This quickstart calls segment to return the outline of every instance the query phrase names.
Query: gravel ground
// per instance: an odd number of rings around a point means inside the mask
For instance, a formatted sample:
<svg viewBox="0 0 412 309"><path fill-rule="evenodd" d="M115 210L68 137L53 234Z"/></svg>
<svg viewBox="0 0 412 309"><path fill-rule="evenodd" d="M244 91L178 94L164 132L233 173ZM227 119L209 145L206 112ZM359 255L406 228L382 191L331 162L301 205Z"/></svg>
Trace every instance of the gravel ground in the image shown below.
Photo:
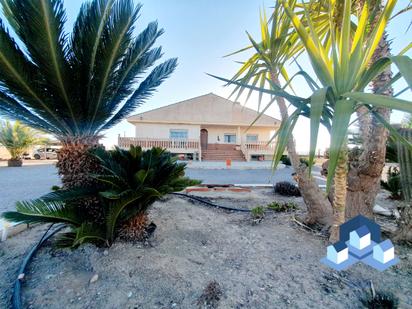
<svg viewBox="0 0 412 309"><path fill-rule="evenodd" d="M367 291L372 280L376 290L394 293L399 299L401 308L412 308L412 249L396 245L396 254L402 259L399 264L381 273L359 263L346 271L336 272L318 262L326 252L327 243L325 239L301 228L291 220L296 213L277 214L268 214L260 224L253 224L249 214L231 213L196 205L179 197L170 197L155 204L151 211L151 219L159 226L148 245L116 242L109 250L88 245L76 250L56 249L49 242L39 253L30 265L23 288L24 308L207 308L197 301L204 298L204 289L215 280L223 293L212 308L361 308L360 297ZM20 234L1 244L0 253L0 308L7 308L13 279L16 275L15 271L28 245L35 242L44 231L44 227L36 227ZM248 193L207 193L207 197L234 206L251 207L282 199L266 189L258 189ZM301 214L304 210L302 198L293 198L300 207L297 213ZM90 279L98 275L97 281L90 283Z"/></svg>

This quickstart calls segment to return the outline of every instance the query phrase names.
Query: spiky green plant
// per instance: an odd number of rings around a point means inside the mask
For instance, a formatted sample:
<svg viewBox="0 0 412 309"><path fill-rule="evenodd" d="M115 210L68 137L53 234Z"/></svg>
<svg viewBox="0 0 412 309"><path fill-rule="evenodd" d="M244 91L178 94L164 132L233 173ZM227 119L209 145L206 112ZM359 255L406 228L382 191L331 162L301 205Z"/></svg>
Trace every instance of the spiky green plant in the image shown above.
<svg viewBox="0 0 412 309"><path fill-rule="evenodd" d="M35 223L56 222L65 223L71 230L62 234L59 241L60 245L75 247L86 242L91 242L110 246L118 235L124 231L124 227L134 228L127 223L138 217L145 219L149 207L158 199L168 193L181 190L188 186L198 182L184 177L185 164L177 163L177 158L165 150L158 148L144 151L139 147L131 146L130 150L117 149L112 151L96 150L95 154L104 173L92 176L97 180L97 185L93 188L75 188L67 190L60 190L53 192L34 201L18 202L16 206L16 211L3 213L3 218L13 222ZM90 197L97 196L101 204L101 219L97 221L85 211L83 207L76 202L80 198ZM143 229L147 226L144 219L137 228Z"/></svg>
<svg viewBox="0 0 412 309"><path fill-rule="evenodd" d="M308 13L305 7L303 15L298 15L286 0L279 0L293 24L294 30L291 35L297 33L310 60L311 66L320 84L311 80L310 85L314 93L307 99L289 95L284 95L286 91L275 84L271 83L272 89L265 89L226 79L220 80L274 95L282 96L293 102L297 109L288 119L283 120L277 135L278 141L275 156L275 165L279 162L287 144L288 138L297 122L298 117L309 115L311 128L310 143L309 170L313 163L320 123L331 123L330 134L330 156L328 168L327 183L328 190L334 179L334 220L331 239L336 239L339 225L345 221L346 194L347 190L347 132L351 122L351 117L360 108L366 107L382 125L388 128L396 137L402 139L410 148L412 145L399 135L389 123L374 110L378 108L385 108L396 109L410 113L412 112L412 105L410 101L374 94L366 93L366 88L371 81L393 62L398 67L399 71L386 87L403 77L407 81L408 88L412 88L412 61L409 57L401 55L373 60L373 56L383 35L397 0L388 0L369 34L365 29L376 17L367 0L356 20L357 24L356 31L352 32L352 0L343 0L343 16L338 21L335 17L337 8L333 6L329 7L328 40L324 40L323 35L314 30L316 19Z"/></svg>
<svg viewBox="0 0 412 309"><path fill-rule="evenodd" d="M398 160L400 167L400 181L401 183L403 196L406 201L412 201L412 149L406 146L402 143L398 142L397 147ZM398 131L402 137L412 143L412 129L403 128Z"/></svg>
<svg viewBox="0 0 412 309"><path fill-rule="evenodd" d="M13 37L4 22L0 19L0 115L21 121L22 123L51 134L61 141L63 146L59 154L58 170L64 176L77 174L75 183L73 177L63 178L63 183L72 182L68 186L80 184L84 174L78 171L87 168L87 151L97 144L102 132L114 126L147 100L159 85L172 73L176 66L176 59L170 59L150 70L153 65L162 57L161 47L153 47L156 40L163 32L155 22L150 23L140 34L135 35L135 24L139 16L141 5L134 5L133 0L93 0L83 3L71 33L65 33L66 13L63 6L63 0L0 0L4 15L17 38Z"/></svg>
<svg viewBox="0 0 412 309"><path fill-rule="evenodd" d="M9 152L11 156L11 160L15 160L16 161L21 160L22 155L35 145L41 144L46 140L41 137L39 132L21 124L21 123L17 121L13 123L6 121L4 122L0 121L0 145L3 145Z"/></svg>

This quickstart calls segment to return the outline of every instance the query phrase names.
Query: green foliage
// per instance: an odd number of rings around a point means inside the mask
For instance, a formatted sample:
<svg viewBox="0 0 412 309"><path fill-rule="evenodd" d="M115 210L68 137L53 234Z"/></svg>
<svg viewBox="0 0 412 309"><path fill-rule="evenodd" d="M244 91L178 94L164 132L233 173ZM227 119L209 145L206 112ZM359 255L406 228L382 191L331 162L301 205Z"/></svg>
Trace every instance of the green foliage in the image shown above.
<svg viewBox="0 0 412 309"><path fill-rule="evenodd" d="M281 203L277 202L273 202L269 204L268 203L267 208L270 210L278 212L286 212L297 209L297 205L295 203L291 202L285 202Z"/></svg>
<svg viewBox="0 0 412 309"><path fill-rule="evenodd" d="M275 166L279 161L287 145L287 141L299 117L308 117L311 121L309 166L312 166L316 149L319 125L323 124L330 132L330 143L327 187L330 188L341 153L346 150L348 129L351 123L351 116L362 106L368 108L377 120L392 132L393 128L373 110L380 107L395 109L411 113L412 105L410 101L376 94L366 93L367 85L393 62L400 71L384 88L403 77L410 89L412 82L412 60L401 53L397 56L375 60L372 57L377 49L397 1L393 0L387 2L378 17L367 0L364 4L361 11L356 17L351 16L355 9L351 0L343 0L338 6L330 5L320 20L319 10L312 9L311 5L317 2L311 1L298 6L295 1L278 0L274 12L274 16L281 10L287 17L279 23L288 29L292 27L294 31L287 31L286 42L290 39L294 47L297 42L303 46L302 51L309 57L316 80L308 77L309 73L302 71L306 81L313 92L308 99L289 94L284 88L280 89L267 79L270 84L270 88L256 85L249 80L217 78L227 83L275 96L281 96L288 100L296 109L288 118L283 120L276 136L278 142L274 160ZM289 60L293 60L289 53L282 53L283 57ZM374 27L369 31L367 27L373 22ZM287 62L277 62L272 65L283 65ZM411 149L412 143L406 143ZM270 53L271 49L264 52ZM384 89L378 89L378 93ZM399 139L399 133L395 136Z"/></svg>
<svg viewBox="0 0 412 309"><path fill-rule="evenodd" d="M94 136L118 123L148 99L156 89L174 70L177 64L177 59L170 59L148 71L163 55L161 48L152 46L164 30L158 28L157 22L151 22L140 34L136 35L135 26L140 13L141 5L134 5L133 0L91 0L82 4L71 34L65 32L66 13L63 4L63 0L0 0L4 14L13 32L9 31L4 22L0 19L0 115L18 120L27 125L54 135L59 139ZM15 39L11 33L16 33Z"/></svg>
<svg viewBox="0 0 412 309"><path fill-rule="evenodd" d="M299 158L300 163L305 165L308 166L309 166L309 160L306 158L300 157L302 158Z"/></svg>
<svg viewBox="0 0 412 309"><path fill-rule="evenodd" d="M281 159L280 160L281 163L287 166L291 166L291 162L290 158L286 155L282 155Z"/></svg>
<svg viewBox="0 0 412 309"><path fill-rule="evenodd" d="M264 217L265 211L264 207L262 206L258 206L251 209L251 215L253 219L262 219Z"/></svg>
<svg viewBox="0 0 412 309"><path fill-rule="evenodd" d="M397 145L397 149L398 159L400 167L400 179L402 188L403 196L406 201L412 201L412 149L406 146L404 143L398 142ZM406 140L412 144L412 129L404 128L399 130L399 134Z"/></svg>
<svg viewBox="0 0 412 309"><path fill-rule="evenodd" d="M100 148L96 150L94 154L99 161L104 173L92 176L97 180L97 185L91 189L77 188L66 190L58 190L33 201L21 202L17 203L16 212L9 212L3 213L3 217L8 221L29 223L42 222L61 222L70 227L70 231L60 237L59 245L75 247L85 242L104 244L110 246L116 238L118 229L121 225L137 215L145 213L152 204L161 197L171 192L180 191L187 186L197 182L184 177L185 164L180 163L168 152L159 148L144 151L139 147L132 146L129 150L116 149L111 151L106 151ZM76 201L87 197L95 197L99 202L99 206L103 216L102 222L97 222L83 209L84 205Z"/></svg>
<svg viewBox="0 0 412 309"><path fill-rule="evenodd" d="M17 121L13 124L8 121L4 122L0 122L0 145L3 145L9 152L12 160L17 160L21 159L22 155L27 151L34 145L42 144L44 140L37 131L23 125Z"/></svg>
<svg viewBox="0 0 412 309"><path fill-rule="evenodd" d="M400 199L402 195L402 191L400 173L399 169L396 167L389 167L387 174L387 181L381 181L381 186L385 189L391 192L391 198L394 199Z"/></svg>

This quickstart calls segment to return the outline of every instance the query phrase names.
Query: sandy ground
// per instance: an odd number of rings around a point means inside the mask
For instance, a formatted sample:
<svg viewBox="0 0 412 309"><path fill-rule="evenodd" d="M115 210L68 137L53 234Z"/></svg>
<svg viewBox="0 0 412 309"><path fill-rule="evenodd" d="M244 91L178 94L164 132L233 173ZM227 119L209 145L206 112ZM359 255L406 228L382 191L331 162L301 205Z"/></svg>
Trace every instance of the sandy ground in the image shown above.
<svg viewBox="0 0 412 309"><path fill-rule="evenodd" d="M199 305L198 301L207 285L215 280L223 290L220 299L215 304L215 308L361 308L360 297L365 295L372 280L376 290L394 293L399 299L401 308L412 308L412 249L396 245L396 254L402 259L399 264L381 273L367 266L358 264L346 271L336 272L318 262L326 252L327 243L324 238L300 227L292 221L292 216L302 214L304 207L301 198L292 199L302 208L294 213L267 214L261 224L253 225L249 214L227 212L197 205L177 197L168 197L164 201L156 203L151 211L151 218L158 226L154 236L146 245L119 242L107 249L86 245L75 251L67 249L56 249L49 243L42 249L30 265L23 289L24 307L29 308L205 308ZM40 226L26 231L2 243L0 249L0 308L8 308L13 279L16 275L16 270L27 248L39 238L46 227ZM260 189L249 193L205 193L213 200L233 206L251 208L271 201L285 199L273 194L268 190ZM88 282L96 273L99 279L93 283Z"/></svg>

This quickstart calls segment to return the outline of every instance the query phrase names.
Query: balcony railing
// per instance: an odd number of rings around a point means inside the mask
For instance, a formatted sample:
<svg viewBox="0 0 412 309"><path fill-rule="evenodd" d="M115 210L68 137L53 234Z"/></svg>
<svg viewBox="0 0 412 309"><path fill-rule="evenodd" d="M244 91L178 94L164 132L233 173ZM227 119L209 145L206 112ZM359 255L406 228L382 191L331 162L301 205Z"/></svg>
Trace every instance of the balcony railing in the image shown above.
<svg viewBox="0 0 412 309"><path fill-rule="evenodd" d="M169 150L189 150L198 151L200 147L199 140L181 139L161 139L145 138L123 137L119 137L118 144L120 148L127 148L131 146L129 145L140 146L146 149L150 148L155 147L165 148Z"/></svg>
<svg viewBox="0 0 412 309"><path fill-rule="evenodd" d="M257 142L245 143L245 145L244 149L245 149L249 152L257 152L261 151L266 152L272 151L273 152L275 148L275 143L269 143L269 145L267 141L261 141Z"/></svg>

